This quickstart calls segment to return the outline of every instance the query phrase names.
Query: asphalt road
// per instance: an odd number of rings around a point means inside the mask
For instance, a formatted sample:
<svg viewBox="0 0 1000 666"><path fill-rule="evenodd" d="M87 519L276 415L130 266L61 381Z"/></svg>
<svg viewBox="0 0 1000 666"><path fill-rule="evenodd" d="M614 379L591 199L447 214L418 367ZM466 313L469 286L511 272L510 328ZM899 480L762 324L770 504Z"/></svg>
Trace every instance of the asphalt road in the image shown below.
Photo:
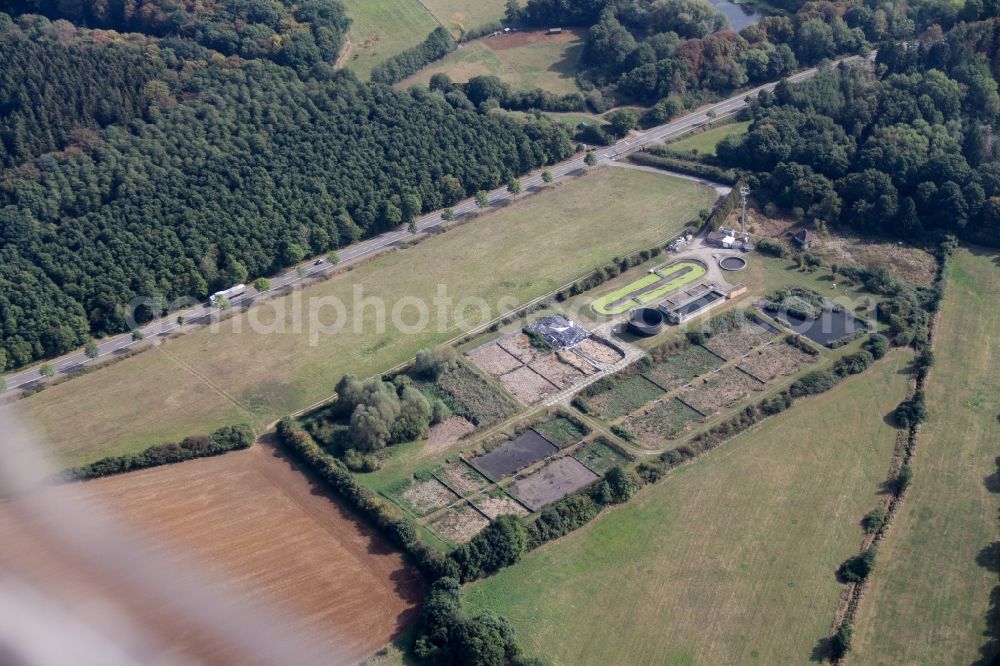
<svg viewBox="0 0 1000 666"><path fill-rule="evenodd" d="M772 90L776 84L770 83L643 132L635 132L613 145L596 150L599 162L613 161L641 148L683 135L703 125L730 117L747 105L746 98L756 96L761 90ZM81 349L48 362L58 374L72 374L90 363L102 362L126 351L137 343L129 333L103 339L97 343L99 355L96 359L88 359ZM357 261L409 239L412 234L405 228L401 228L337 250L341 266ZM167 335L179 328L176 317L183 316L185 330L205 322L217 310L206 304L171 313L168 317L149 323L140 329L146 339ZM311 261L271 278L272 291L295 284L309 277L325 273L335 267L325 260ZM555 181L587 169L582 153L548 168ZM5 377L7 389L27 388L41 379L40 365ZM417 227L421 232L446 223L441 216L441 210L417 219ZM501 204L512 198L505 186L489 192L490 207ZM523 192L542 185L541 169L521 179ZM469 198L452 207L457 218L478 208L474 199ZM249 285L244 295L231 299L232 306L237 307L253 301L260 294ZM815 76L817 70L813 68L788 77L793 83Z"/></svg>

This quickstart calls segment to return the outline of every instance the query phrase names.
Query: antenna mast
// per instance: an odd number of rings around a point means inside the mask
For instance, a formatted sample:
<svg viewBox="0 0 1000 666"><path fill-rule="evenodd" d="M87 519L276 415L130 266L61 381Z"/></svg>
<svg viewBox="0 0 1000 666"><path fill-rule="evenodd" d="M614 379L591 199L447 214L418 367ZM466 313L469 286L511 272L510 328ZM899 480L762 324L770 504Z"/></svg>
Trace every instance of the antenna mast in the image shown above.
<svg viewBox="0 0 1000 666"><path fill-rule="evenodd" d="M742 208L741 217L741 233L745 235L746 219L746 210L748 198L750 191L749 187L745 184L742 184L739 191L741 196L741 204Z"/></svg>

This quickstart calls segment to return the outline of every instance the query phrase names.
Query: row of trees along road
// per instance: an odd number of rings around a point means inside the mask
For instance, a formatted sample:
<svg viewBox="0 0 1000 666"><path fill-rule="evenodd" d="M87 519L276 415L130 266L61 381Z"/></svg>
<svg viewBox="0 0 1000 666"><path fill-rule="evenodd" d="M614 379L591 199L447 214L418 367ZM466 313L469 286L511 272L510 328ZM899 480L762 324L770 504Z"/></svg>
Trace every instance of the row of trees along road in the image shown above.
<svg viewBox="0 0 1000 666"><path fill-rule="evenodd" d="M91 337L126 330L125 305L135 296L161 297L167 302L182 296L202 298L216 290L259 276L407 222L422 212L451 205L477 191L497 187L530 170L568 157L574 149L564 128L546 121L519 122L459 109L427 91L398 92L387 86L363 84L346 70L307 77L265 60L186 59L205 52L193 43L177 49L161 41L158 55L164 63L182 62L186 73L166 86L174 91L142 112L146 122L108 126L85 143L4 171L0 185L0 344L7 369L74 349ZM51 86L69 86L78 75L56 35L41 29L32 36L38 56L31 59L10 57L25 34L20 25L0 18L0 53L23 71L9 74L30 90L44 74ZM48 61L57 65L51 71L22 69ZM137 313L139 321L160 313L145 309ZM137 84L122 82L117 90L135 90ZM79 31L90 41L94 33Z"/></svg>

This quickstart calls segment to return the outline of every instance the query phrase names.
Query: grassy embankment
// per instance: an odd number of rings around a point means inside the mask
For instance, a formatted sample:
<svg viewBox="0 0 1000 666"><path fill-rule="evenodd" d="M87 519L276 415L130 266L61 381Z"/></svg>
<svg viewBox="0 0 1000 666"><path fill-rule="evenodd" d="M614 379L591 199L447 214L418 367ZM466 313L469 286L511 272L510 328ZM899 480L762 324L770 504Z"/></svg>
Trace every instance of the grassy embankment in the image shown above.
<svg viewBox="0 0 1000 666"><path fill-rule="evenodd" d="M455 308L467 297L483 297L496 314L501 297L524 303L550 291L618 255L649 246L673 234L701 208L711 205L716 193L690 182L642 172L606 169L528 198L401 252L387 254L291 297L279 297L223 324L217 333L205 328L171 341L155 349L49 389L15 404L33 418L61 464L78 464L211 430L223 424L244 420L260 427L328 396L343 373L370 376L412 358L417 350L449 340L460 331ZM335 334L322 335L311 345L307 311L298 331L294 322L294 300L308 304L310 297L334 297L346 305L347 325ZM431 307L431 325L408 335L390 324L393 307L414 297ZM387 326L379 331L375 306L355 308L355 289L363 289L362 296L384 303ZM439 331L433 299L443 284L452 300ZM283 323L286 333L253 333L247 321L251 314L263 324ZM402 310L403 321L412 325L418 317L410 305ZM328 325L338 317L332 307L326 307L321 317ZM466 322L476 324L478 307L464 309Z"/></svg>
<svg viewBox="0 0 1000 666"><path fill-rule="evenodd" d="M997 601L994 597L990 623L991 593L997 595L1000 489L997 461L1000 426L997 399L1000 394L1000 313L997 308L1000 273L997 254L960 250L955 256L938 325L934 349L936 359L927 386L928 422L922 427L913 463L914 481L879 553L879 561L856 619L856 643L848 662L860 664L987 664L998 655Z"/></svg>
<svg viewBox="0 0 1000 666"><path fill-rule="evenodd" d="M841 587L833 574L840 562L856 552L862 536L858 521L876 504L878 489L886 474L897 433L883 419L905 395L908 354L897 351L863 375L848 379L828 393L805 401L786 414L771 419L641 493L627 505L604 514L588 526L530 554L518 564L468 589L467 604L471 610L491 609L509 617L528 653L550 656L554 663L806 663L818 641L826 636Z"/></svg>

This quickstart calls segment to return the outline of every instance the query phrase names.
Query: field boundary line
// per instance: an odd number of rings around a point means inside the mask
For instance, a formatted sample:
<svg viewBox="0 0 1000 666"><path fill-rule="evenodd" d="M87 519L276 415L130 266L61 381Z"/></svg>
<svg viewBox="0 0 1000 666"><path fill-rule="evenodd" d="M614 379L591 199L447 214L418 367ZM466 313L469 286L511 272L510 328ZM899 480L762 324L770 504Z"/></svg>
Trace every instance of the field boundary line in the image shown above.
<svg viewBox="0 0 1000 666"><path fill-rule="evenodd" d="M467 501L469 506L470 506L477 512L485 518L491 523L495 520L487 514L479 507L475 503L471 497Z"/></svg>
<svg viewBox="0 0 1000 666"><path fill-rule="evenodd" d="M700 410L689 403L682 398L678 395L673 397L687 407L691 409L702 416L704 419L708 419L710 415Z"/></svg>
<svg viewBox="0 0 1000 666"><path fill-rule="evenodd" d="M709 348L703 344L697 345L700 346L711 354L723 361L724 363L728 363L736 359L729 359L714 351Z"/></svg>
<svg viewBox="0 0 1000 666"><path fill-rule="evenodd" d="M599 473L581 460L571 455L573 459L586 469L597 476L600 479L604 479L603 475Z"/></svg>
<svg viewBox="0 0 1000 666"><path fill-rule="evenodd" d="M436 480L440 483L460 499L465 499L465 496L460 493L440 477L433 472L429 472L432 478Z"/></svg>
<svg viewBox="0 0 1000 666"><path fill-rule="evenodd" d="M667 388L662 385L658 382L652 378L648 376L644 372L640 372L639 375L651 383L656 386L666 394L673 392L677 387L673 389Z"/></svg>
<svg viewBox="0 0 1000 666"><path fill-rule="evenodd" d="M739 366L739 362L745 360L746 356L742 357L733 365L731 367L740 372L744 374L754 380L762 384L766 385L768 382L757 377L750 372L740 367Z"/></svg>
<svg viewBox="0 0 1000 666"><path fill-rule="evenodd" d="M522 366L527 368L533 373L542 379L551 386L558 391L563 388L556 384L551 380L547 377L533 368L532 368L530 364L526 364Z"/></svg>
<svg viewBox="0 0 1000 666"><path fill-rule="evenodd" d="M528 511L529 517L532 513L536 513L530 507L512 493L507 490L507 487L497 484L497 488L503 492L506 496L523 508ZM513 484L508 484L508 487L515 484L511 483Z"/></svg>
<svg viewBox="0 0 1000 666"><path fill-rule="evenodd" d="M418 0L419 4L427 13L440 27L444 27L445 29L450 31L431 9L425 4L425 0Z"/></svg>
<svg viewBox="0 0 1000 666"><path fill-rule="evenodd" d="M214 382L182 360L165 349L165 345L158 345L156 348L179 367L200 380L206 385L232 403L238 408L252 418L254 413Z"/></svg>
<svg viewBox="0 0 1000 666"><path fill-rule="evenodd" d="M866 576L862 581L846 585L846 594L842 594L834 615L827 641L832 640L841 626L846 625L852 628L862 601L871 584L871 576ZM910 464L915 454L921 428L921 423L916 423L901 431L898 437L905 437L900 457L899 453L900 443L898 439L889 466L889 473L884 483L893 484L896 480L898 470ZM889 497L885 511L886 516L882 526L872 535L866 536L858 553L863 554L878 546L888 534L900 507L905 499L908 487L901 492L893 492ZM948 284L948 271L950 267L950 257L939 258L939 271L935 284L943 301ZM909 400L919 391L923 391L934 371L933 364L927 369L927 375L922 379L916 373L911 380L905 400ZM926 344L924 348L933 352L937 342L937 330L941 316L940 306L930 319ZM838 658L830 658L833 663L843 663L844 658L850 653L849 649Z"/></svg>

